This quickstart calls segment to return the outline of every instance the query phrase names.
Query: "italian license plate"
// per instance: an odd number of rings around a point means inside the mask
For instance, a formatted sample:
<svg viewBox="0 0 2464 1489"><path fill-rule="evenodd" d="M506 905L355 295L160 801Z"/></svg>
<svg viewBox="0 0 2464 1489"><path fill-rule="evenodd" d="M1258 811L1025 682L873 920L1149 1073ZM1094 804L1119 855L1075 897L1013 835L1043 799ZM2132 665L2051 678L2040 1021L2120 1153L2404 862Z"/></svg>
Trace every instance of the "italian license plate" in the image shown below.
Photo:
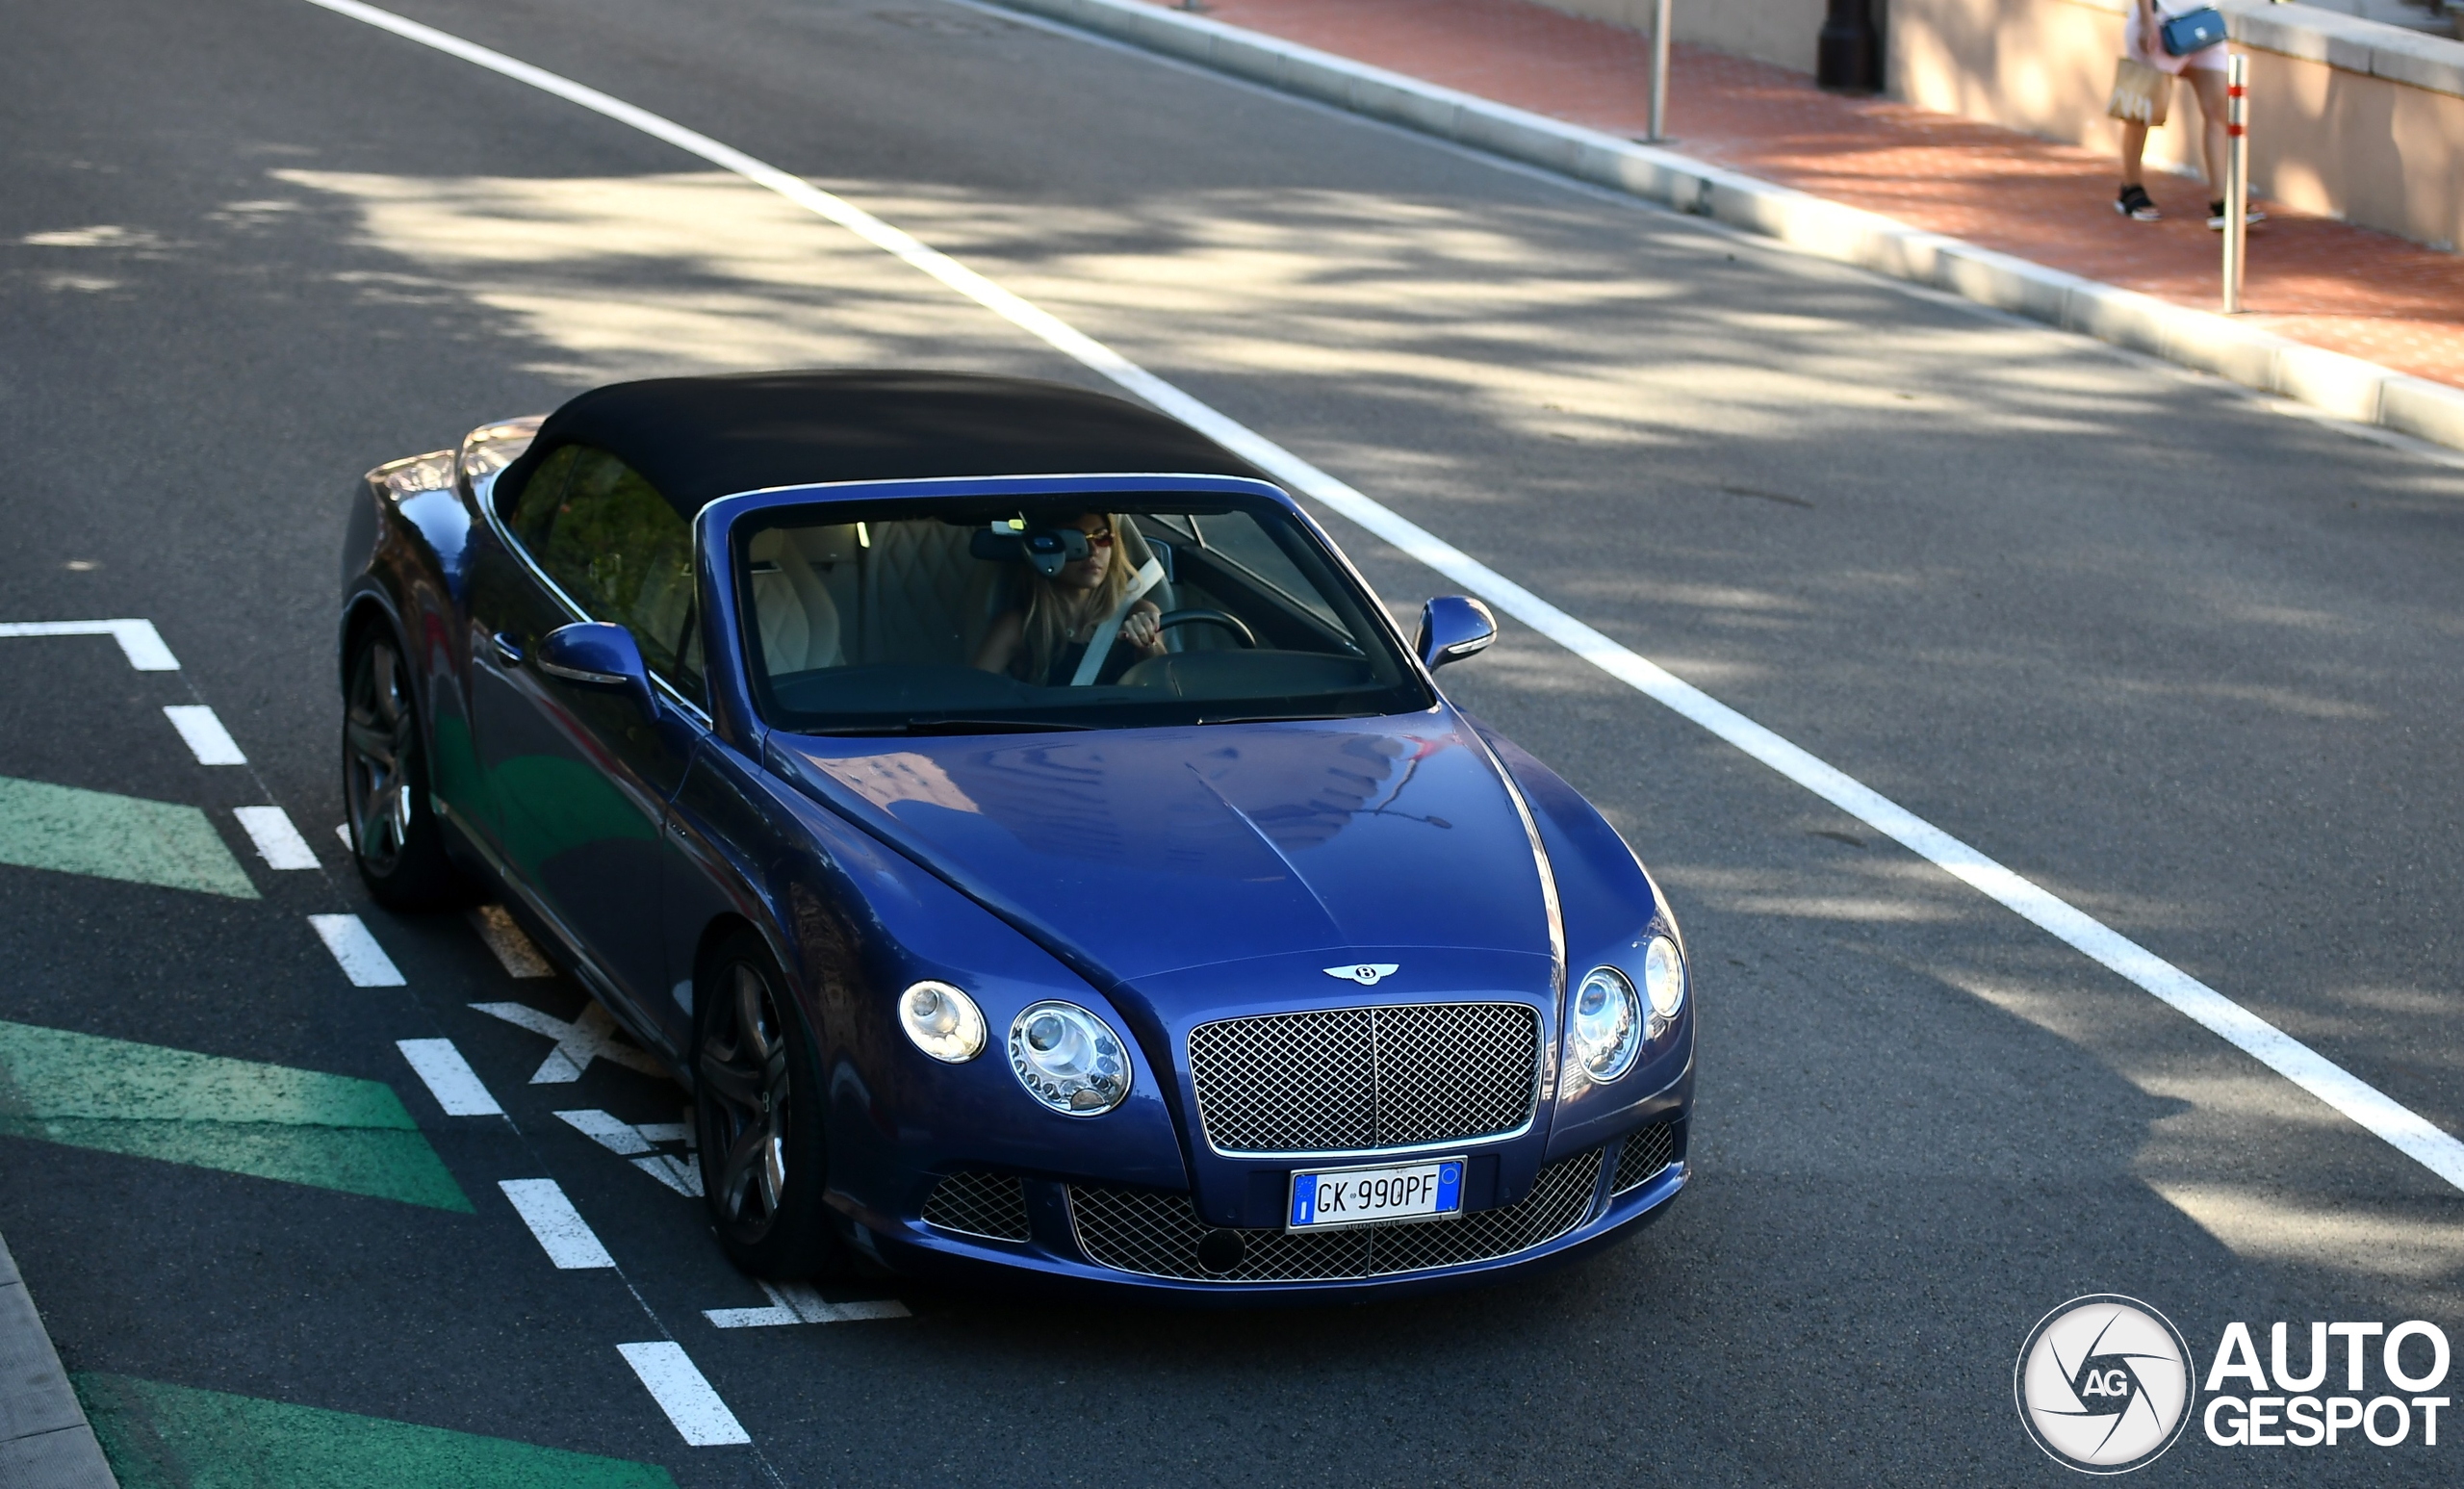
<svg viewBox="0 0 2464 1489"><path fill-rule="evenodd" d="M1454 1157L1381 1166L1295 1172L1292 1176L1287 1229L1291 1231L1328 1229L1384 1221L1453 1216L1462 1212L1461 1182L1466 1160Z"/></svg>

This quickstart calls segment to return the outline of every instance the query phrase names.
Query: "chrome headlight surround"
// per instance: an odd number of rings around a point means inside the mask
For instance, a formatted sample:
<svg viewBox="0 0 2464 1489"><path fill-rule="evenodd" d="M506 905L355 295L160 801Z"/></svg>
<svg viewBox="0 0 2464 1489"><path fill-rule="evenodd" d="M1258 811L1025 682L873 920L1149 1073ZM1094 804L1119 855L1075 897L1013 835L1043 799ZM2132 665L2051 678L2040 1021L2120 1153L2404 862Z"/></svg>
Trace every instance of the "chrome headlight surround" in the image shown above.
<svg viewBox="0 0 2464 1489"><path fill-rule="evenodd" d="M1573 1072L1594 1085L1613 1082L1630 1069L1646 1040L1641 1001L1630 982L1617 968L1603 965L1584 975L1569 1004L1566 1022L1566 1051Z"/></svg>
<svg viewBox="0 0 2464 1489"><path fill-rule="evenodd" d="M1118 1106L1131 1090L1132 1070L1123 1041L1101 1017L1073 1004L1048 999L1029 1006L1018 1014L1009 1032L1008 1046L1011 1067L1027 1093L1051 1110L1072 1117L1096 1117Z"/></svg>
<svg viewBox="0 0 2464 1489"><path fill-rule="evenodd" d="M1685 1001L1687 976L1681 953L1671 938L1663 935L1654 937L1646 949L1643 961L1644 988L1650 1006L1651 1017L1646 1039L1656 1040L1674 1023Z"/></svg>
<svg viewBox="0 0 2464 1489"><path fill-rule="evenodd" d="M898 1013L901 1028L916 1048L937 1061L961 1065L980 1055L987 1043L987 1024L978 1006L965 991L948 983L927 980L911 985L898 998Z"/></svg>

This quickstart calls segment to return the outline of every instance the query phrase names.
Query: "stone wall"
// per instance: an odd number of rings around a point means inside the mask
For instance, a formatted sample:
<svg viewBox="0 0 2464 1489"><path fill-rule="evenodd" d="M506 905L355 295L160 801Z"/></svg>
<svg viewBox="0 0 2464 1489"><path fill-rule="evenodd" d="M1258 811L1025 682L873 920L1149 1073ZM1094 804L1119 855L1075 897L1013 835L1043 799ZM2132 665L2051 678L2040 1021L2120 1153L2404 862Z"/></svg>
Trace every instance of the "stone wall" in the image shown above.
<svg viewBox="0 0 2464 1489"><path fill-rule="evenodd" d="M1673 37L1678 39L1810 73L1815 70L1817 35L1828 10L1827 0L1673 0ZM1604 20L1648 35L1656 13L1656 0L1537 0L1549 8ZM1887 0L1876 0L1877 13Z"/></svg>
<svg viewBox="0 0 2464 1489"><path fill-rule="evenodd" d="M2295 207L2396 233L2451 251L2464 239L2464 43L2313 6L2254 0L2217 0L2250 64L2253 189ZM2127 0L1874 0L1878 15L1886 10L1886 73L1890 94L1912 103L2103 151L2117 149L2118 125L2104 115ZM1675 38L1810 73L1827 0L1674 0ZM2197 108L2187 87L2178 87L2169 124L2151 138L2147 160L2156 168L2187 168L2198 163ZM1649 32L1654 0L1541 0L1554 9Z"/></svg>

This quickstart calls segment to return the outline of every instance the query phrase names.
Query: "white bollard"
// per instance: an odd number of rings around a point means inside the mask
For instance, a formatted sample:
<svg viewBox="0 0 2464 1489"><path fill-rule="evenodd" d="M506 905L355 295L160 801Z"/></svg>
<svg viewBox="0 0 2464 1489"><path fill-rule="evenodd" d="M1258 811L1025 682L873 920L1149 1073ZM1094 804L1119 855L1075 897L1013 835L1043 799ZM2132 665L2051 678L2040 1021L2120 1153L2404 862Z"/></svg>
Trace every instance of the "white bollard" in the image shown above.
<svg viewBox="0 0 2464 1489"><path fill-rule="evenodd" d="M1653 55L1647 141L1661 143L1665 139L1665 109L1668 84L1673 0L1657 0L1653 34Z"/></svg>
<svg viewBox="0 0 2464 1489"><path fill-rule="evenodd" d="M2246 57L2235 55L2228 62L2228 146L2222 240L2222 310L2228 315L2240 312L2246 264L2248 172L2246 123Z"/></svg>

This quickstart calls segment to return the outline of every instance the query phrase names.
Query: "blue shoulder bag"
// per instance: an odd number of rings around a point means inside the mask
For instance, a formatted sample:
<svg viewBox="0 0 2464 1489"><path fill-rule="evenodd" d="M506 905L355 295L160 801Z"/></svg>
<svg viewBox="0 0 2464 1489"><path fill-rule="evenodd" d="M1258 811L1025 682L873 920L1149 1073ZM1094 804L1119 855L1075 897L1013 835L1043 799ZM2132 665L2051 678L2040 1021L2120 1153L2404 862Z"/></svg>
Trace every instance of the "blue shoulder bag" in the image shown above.
<svg viewBox="0 0 2464 1489"><path fill-rule="evenodd" d="M2184 14L2162 19L2159 29L2161 44L2168 55L2178 58L2187 56L2226 39L2227 36L2225 21L2220 12L2212 7L2204 7Z"/></svg>

